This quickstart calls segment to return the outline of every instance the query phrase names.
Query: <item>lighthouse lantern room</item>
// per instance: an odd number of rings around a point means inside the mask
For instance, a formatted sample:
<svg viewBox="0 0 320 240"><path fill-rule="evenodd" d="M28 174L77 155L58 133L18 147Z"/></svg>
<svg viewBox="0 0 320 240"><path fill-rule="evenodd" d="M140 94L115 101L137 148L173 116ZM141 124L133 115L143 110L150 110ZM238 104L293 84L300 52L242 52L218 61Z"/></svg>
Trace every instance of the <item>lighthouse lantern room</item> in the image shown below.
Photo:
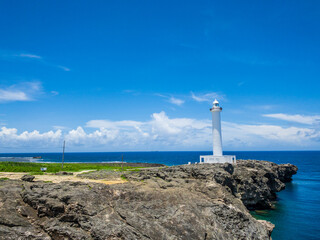
<svg viewBox="0 0 320 240"><path fill-rule="evenodd" d="M200 163L233 163L231 164L236 163L236 156L232 155L223 155L222 146L221 124L221 120L220 113L222 109L219 104L219 102L215 99L212 107L210 110L212 114L212 123L213 145L213 155L204 155L200 156Z"/></svg>

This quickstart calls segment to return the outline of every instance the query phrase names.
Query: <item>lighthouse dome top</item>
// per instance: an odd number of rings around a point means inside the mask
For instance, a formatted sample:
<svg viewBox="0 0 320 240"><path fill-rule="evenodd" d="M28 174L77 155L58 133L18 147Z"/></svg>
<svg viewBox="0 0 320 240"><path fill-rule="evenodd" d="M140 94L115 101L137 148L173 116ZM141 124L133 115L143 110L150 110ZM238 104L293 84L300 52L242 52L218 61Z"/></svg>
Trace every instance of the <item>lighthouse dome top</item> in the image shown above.
<svg viewBox="0 0 320 240"><path fill-rule="evenodd" d="M209 110L212 111L221 111L222 109L219 105L219 103L216 98L213 102L213 107Z"/></svg>

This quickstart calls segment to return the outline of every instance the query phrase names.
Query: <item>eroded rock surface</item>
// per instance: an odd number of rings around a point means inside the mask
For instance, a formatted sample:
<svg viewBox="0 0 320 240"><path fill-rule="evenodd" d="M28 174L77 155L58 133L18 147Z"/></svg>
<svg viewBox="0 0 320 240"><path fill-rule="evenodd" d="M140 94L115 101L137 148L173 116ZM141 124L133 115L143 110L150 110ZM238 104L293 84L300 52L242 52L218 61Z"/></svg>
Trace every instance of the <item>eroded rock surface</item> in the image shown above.
<svg viewBox="0 0 320 240"><path fill-rule="evenodd" d="M100 180L101 179L113 180L120 179L122 174L122 172L113 171L107 170L98 170L100 171L95 171L83 173L78 175L79 178L90 179Z"/></svg>
<svg viewBox="0 0 320 240"><path fill-rule="evenodd" d="M272 229L272 224L254 219L248 212L247 207L268 207L275 196L275 192L282 190L285 186L283 182L291 180L291 175L296 173L297 169L294 165L277 165L272 163L259 161L239 161L237 165L220 164L187 165L155 169L149 169L124 174L129 181L124 184L107 185L95 183L67 182L62 182L58 184L39 182L24 182L17 180L10 180L0 181L0 239L173 239L269 239Z"/></svg>
<svg viewBox="0 0 320 240"><path fill-rule="evenodd" d="M21 177L22 182L23 181L32 182L34 180L35 176L31 175L25 175Z"/></svg>

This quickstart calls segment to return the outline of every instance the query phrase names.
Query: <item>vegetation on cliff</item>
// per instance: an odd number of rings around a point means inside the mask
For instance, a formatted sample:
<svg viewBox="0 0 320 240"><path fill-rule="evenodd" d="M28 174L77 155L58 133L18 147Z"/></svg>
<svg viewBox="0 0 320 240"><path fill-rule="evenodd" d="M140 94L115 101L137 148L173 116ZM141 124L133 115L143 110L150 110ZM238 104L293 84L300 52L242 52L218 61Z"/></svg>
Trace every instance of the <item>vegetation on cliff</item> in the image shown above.
<svg viewBox="0 0 320 240"><path fill-rule="evenodd" d="M63 167L63 171L70 172L77 172L85 170L99 170L118 171L122 170L124 171L129 170L133 170L145 167L160 166L164 166L160 164L134 163L123 163L123 168L121 163L64 163ZM47 168L46 172L51 173L56 173L61 171L61 163L42 163L20 162L0 162L0 172L23 172L37 174L42 174L41 168Z"/></svg>

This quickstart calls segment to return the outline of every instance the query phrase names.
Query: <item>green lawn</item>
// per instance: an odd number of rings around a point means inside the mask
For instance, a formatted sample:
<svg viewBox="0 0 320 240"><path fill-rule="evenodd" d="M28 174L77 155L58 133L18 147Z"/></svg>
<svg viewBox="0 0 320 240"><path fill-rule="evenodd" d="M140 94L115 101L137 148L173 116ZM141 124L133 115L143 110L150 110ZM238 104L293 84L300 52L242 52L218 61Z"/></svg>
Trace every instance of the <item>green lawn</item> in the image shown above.
<svg viewBox="0 0 320 240"><path fill-rule="evenodd" d="M61 163L35 163L15 162L0 162L0 172L26 172L34 174L42 174L40 168L44 167L48 168L46 172L55 173L61 171ZM121 170L121 164L115 163L64 163L63 171L72 172L76 172L84 170ZM134 167L124 166L123 169L124 171L129 170L135 170L140 167Z"/></svg>

